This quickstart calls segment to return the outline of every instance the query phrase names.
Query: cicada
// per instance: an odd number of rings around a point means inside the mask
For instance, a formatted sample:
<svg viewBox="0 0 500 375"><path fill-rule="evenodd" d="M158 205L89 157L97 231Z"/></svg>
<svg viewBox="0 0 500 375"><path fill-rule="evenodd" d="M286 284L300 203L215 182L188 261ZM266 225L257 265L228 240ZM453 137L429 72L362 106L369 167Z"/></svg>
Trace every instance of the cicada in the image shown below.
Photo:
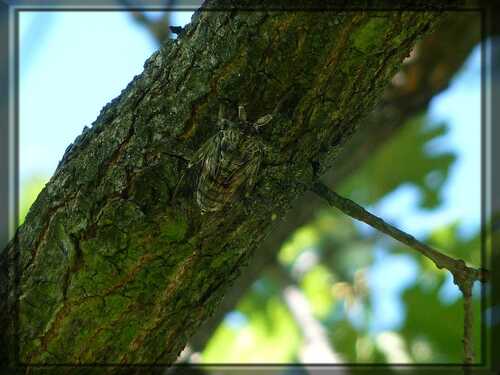
<svg viewBox="0 0 500 375"><path fill-rule="evenodd" d="M269 114L260 118L254 123L247 121L246 113L244 107L240 105L238 109L238 120L234 121L223 118L222 106L219 111L219 131L206 142L194 156L188 167L199 166L199 172L196 189L196 200L202 214L219 211L253 189L263 159L265 147L264 143L257 137L258 129L271 121L274 116Z"/></svg>

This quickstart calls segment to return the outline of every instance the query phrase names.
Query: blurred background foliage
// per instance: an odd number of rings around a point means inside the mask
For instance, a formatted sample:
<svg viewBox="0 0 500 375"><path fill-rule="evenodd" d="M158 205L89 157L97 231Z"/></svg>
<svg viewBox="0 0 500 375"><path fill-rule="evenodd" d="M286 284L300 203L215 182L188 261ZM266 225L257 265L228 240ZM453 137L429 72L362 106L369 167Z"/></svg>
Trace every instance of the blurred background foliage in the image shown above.
<svg viewBox="0 0 500 375"><path fill-rule="evenodd" d="M192 361L207 363L327 363L334 361L354 363L458 363L462 361L463 312L461 295L447 272L438 269L429 261L413 251L330 208L323 208L317 212L313 220L296 230L281 247L277 259L264 270L261 276L219 326L202 352L190 357ZM403 186L410 187L418 192L417 208L437 213L443 206L443 191L451 170L464 150L435 147L436 143L445 140L453 123L433 122L424 111L411 118L335 190L366 207L373 207ZM476 228L465 236L460 230L460 220L440 225L420 239L476 266L480 264L480 236ZM30 206L48 179L46 175L35 173L22 180L19 217L21 224ZM476 360L481 361L479 304L479 287L473 296L476 311L475 344ZM132 32L143 32L148 19L138 17L129 17ZM155 16L152 20L169 20Z"/></svg>

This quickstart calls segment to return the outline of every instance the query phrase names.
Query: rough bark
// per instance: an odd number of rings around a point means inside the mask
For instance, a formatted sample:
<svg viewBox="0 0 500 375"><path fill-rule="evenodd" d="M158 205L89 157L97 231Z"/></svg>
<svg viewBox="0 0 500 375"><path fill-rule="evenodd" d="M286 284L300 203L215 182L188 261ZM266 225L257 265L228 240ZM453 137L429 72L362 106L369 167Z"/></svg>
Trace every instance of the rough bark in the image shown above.
<svg viewBox="0 0 500 375"><path fill-rule="evenodd" d="M12 244L2 255L2 298L2 315L16 319L2 319L2 332L7 332L1 350L9 349L11 360L29 364L78 364L85 363L132 364L172 363L199 325L213 313L226 287L235 280L240 269L270 229L274 220L283 216L290 206L333 162L342 144L354 133L356 123L374 104L413 46L441 17L440 12L283 12L226 10L197 13L194 21L178 41L167 43L146 62L144 72L135 78L121 94L103 109L91 128L84 131L67 150L57 170L32 207ZM224 102L234 109L243 102L251 120L270 112L284 95L288 95L287 106L260 135L270 147L253 193L220 212L202 216L193 196L195 175L186 165L195 152L215 131L219 105ZM221 6L218 1L210 1L205 6Z"/></svg>
<svg viewBox="0 0 500 375"><path fill-rule="evenodd" d="M321 178L327 185L337 188L389 139L395 135L411 117L426 110L432 98L447 88L453 78L473 49L480 41L480 15L476 12L449 12L436 30L416 45L415 55L405 63L398 75L398 80L394 79L385 90L379 103L363 120L363 124L359 129L346 143L333 163L332 168ZM243 271L236 284L227 291L219 307L211 318L201 326L197 333L190 340L190 345L194 351L202 351L208 341L227 313L235 308L240 299L268 266L272 265L281 246L293 231L310 221L318 210L326 205L312 193L306 193L295 202L293 207L257 249L248 266Z"/></svg>

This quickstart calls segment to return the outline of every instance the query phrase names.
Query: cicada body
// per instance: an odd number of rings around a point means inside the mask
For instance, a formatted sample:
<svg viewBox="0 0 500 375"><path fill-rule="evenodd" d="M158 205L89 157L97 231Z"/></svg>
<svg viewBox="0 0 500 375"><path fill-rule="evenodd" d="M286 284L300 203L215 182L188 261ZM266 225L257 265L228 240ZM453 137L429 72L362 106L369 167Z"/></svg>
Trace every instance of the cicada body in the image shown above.
<svg viewBox="0 0 500 375"><path fill-rule="evenodd" d="M244 112L240 106L239 121L235 122L224 119L220 119L221 130L208 140L197 153L190 165L201 164L196 190L196 199L202 213L219 211L233 202L242 195L252 190L255 184L256 178L262 162L264 150L264 144L255 135L257 127L265 123L263 119L251 125L246 120ZM267 124L270 120L269 114L266 118Z"/></svg>

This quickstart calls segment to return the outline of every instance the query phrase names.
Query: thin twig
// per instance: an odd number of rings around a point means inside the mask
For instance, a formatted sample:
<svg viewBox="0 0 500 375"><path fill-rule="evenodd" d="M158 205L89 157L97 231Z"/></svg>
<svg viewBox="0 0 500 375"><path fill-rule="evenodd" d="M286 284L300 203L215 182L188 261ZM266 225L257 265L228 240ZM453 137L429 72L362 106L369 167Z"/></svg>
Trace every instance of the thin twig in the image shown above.
<svg viewBox="0 0 500 375"><path fill-rule="evenodd" d="M170 11L164 11L164 15L157 20L149 19L144 11L134 9L141 6L139 2L128 0L119 0L119 4L120 3L128 9L132 8L133 10L130 11L131 15L136 22L148 30L150 34L154 37L159 45L169 37L170 33L169 25ZM167 8L171 6L171 1L167 0L163 5Z"/></svg>
<svg viewBox="0 0 500 375"><path fill-rule="evenodd" d="M326 331L321 323L314 315L311 307L306 297L299 287L295 278L281 265L277 261L273 261L273 276L281 288L281 296L293 318L303 337L302 347L299 351L299 357L302 363L320 362L325 363L342 363L344 360L333 348Z"/></svg>
<svg viewBox="0 0 500 375"><path fill-rule="evenodd" d="M487 281L488 275L488 271L484 269L477 269L467 266L463 260L451 258L434 248L421 242L412 236L401 230L387 223L382 219L372 214L354 202L339 195L320 182L316 182L312 187L312 191L325 200L332 206L340 210L349 216L361 221L405 244L421 253L428 258L432 260L439 269L445 268L452 273L454 282L459 288L464 296L464 336L463 340L464 350L464 364L472 364L474 356L473 351L472 334L473 318L472 299L471 301L473 283L477 280L483 282Z"/></svg>
<svg viewBox="0 0 500 375"><path fill-rule="evenodd" d="M472 340L473 334L472 330L473 324L473 317L472 294L472 284L467 294L462 291L464 296L464 335L463 339L464 353L464 364L468 365L472 364L474 360L474 355L473 344Z"/></svg>

